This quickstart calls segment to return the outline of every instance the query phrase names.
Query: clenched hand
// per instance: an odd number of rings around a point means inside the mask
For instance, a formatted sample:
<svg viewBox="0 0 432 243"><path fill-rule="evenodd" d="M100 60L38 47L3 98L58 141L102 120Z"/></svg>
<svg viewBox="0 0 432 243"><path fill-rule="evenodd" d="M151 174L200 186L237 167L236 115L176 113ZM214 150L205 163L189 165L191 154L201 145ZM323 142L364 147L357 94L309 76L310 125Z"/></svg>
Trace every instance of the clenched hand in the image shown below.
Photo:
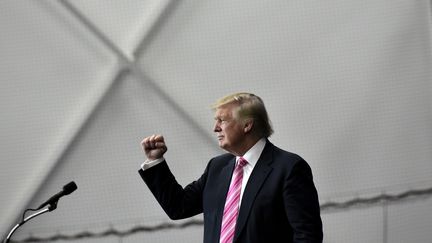
<svg viewBox="0 0 432 243"><path fill-rule="evenodd" d="M161 158L167 150L163 136L158 134L159 135L152 135L143 139L141 143L141 145L146 155L149 160L155 160Z"/></svg>

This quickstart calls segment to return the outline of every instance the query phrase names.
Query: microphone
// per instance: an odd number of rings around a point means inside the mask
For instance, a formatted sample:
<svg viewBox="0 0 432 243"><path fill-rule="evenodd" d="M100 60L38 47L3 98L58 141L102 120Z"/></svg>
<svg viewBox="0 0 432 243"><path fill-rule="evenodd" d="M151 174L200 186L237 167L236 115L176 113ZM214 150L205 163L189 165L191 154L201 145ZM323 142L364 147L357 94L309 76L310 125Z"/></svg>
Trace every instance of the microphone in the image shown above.
<svg viewBox="0 0 432 243"><path fill-rule="evenodd" d="M40 208L34 209L29 209L25 210L23 216L23 220L19 223L14 226L11 230L7 236L4 241L4 243L8 243L13 233L21 226L27 222L31 219L39 215L43 214L47 212L50 212L56 209L58 200L65 195L67 195L71 193L77 189L77 184L76 186L75 182L71 181L71 182L67 184L64 186L62 191L56 194L38 207ZM40 210L40 211L31 215L27 217L25 217L25 212L29 210L35 211ZM49 207L42 210L39 209L41 209L47 205L49 205Z"/></svg>
<svg viewBox="0 0 432 243"><path fill-rule="evenodd" d="M63 187L63 190L53 196L45 202L40 205L36 210L38 210L50 204L52 206L52 210L51 208L50 211L55 209L57 203L60 198L66 195L68 195L77 189L77 184L76 186L75 182L71 181Z"/></svg>

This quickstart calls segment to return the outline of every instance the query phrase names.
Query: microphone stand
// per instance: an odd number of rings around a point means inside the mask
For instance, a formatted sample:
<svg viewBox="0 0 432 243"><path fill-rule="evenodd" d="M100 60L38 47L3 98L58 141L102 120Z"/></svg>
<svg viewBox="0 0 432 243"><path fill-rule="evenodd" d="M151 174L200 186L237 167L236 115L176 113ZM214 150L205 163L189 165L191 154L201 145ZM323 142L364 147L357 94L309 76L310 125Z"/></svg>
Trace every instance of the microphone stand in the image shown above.
<svg viewBox="0 0 432 243"><path fill-rule="evenodd" d="M33 214L25 218L19 223L14 226L9 233L3 243L8 243L13 233L21 226L27 222L31 219L42 214L55 210L57 207L57 202L53 202L48 207Z"/></svg>

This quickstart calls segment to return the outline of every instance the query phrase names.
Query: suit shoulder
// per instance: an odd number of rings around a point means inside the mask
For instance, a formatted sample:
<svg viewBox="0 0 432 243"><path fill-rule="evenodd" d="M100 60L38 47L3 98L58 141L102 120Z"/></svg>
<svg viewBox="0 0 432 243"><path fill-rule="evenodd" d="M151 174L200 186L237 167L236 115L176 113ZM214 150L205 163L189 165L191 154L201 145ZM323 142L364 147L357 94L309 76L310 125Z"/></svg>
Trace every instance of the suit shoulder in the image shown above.
<svg viewBox="0 0 432 243"><path fill-rule="evenodd" d="M285 160L291 161L294 162L300 161L304 161L304 159L298 154L288 151L287 151L276 146L274 146L274 156L278 158L282 158Z"/></svg>
<svg viewBox="0 0 432 243"><path fill-rule="evenodd" d="M295 174L303 174L307 176L308 177L312 178L311 170L312 170L308 162L304 159L298 154L281 149L277 147L275 147L273 151L274 160L273 163L273 167L278 168L282 171L286 171L290 175L294 175L291 173L295 172Z"/></svg>
<svg viewBox="0 0 432 243"><path fill-rule="evenodd" d="M229 160L235 157L235 156L229 153L225 153L223 154L222 154L212 158L211 160L215 160L217 161L222 160L226 161L224 160Z"/></svg>
<svg viewBox="0 0 432 243"><path fill-rule="evenodd" d="M233 159L235 158L235 156L229 153L225 153L212 158L210 160L208 163L208 167L212 167L217 166L217 167L224 166L228 163Z"/></svg>

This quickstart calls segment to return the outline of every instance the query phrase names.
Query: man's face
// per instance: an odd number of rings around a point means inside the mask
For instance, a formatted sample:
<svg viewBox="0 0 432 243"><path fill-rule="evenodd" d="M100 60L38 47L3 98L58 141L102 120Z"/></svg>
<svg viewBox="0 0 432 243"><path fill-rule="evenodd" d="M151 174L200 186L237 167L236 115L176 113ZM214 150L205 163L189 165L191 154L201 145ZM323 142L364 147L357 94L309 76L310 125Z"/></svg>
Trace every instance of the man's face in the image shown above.
<svg viewBox="0 0 432 243"><path fill-rule="evenodd" d="M233 104L227 104L216 109L215 114L215 120L214 131L217 135L219 146L225 150L232 153L237 153L242 147L242 143L245 135L244 131L244 127L241 121L235 118L233 111L236 106Z"/></svg>

